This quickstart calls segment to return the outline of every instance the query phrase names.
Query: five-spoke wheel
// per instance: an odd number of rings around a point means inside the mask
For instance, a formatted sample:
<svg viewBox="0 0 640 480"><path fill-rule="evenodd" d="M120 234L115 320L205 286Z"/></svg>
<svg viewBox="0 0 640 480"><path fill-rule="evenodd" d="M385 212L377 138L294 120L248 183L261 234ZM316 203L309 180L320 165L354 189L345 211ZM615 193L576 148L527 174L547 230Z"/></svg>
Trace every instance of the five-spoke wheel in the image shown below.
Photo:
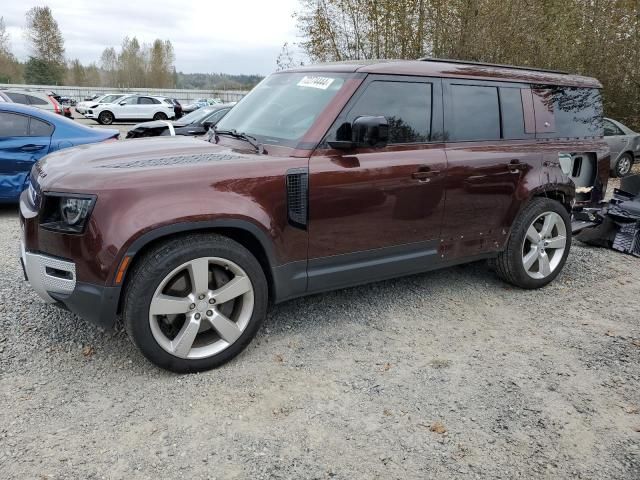
<svg viewBox="0 0 640 480"><path fill-rule="evenodd" d="M547 212L538 216L528 228L523 242L522 257L523 264L526 271L532 278L538 279L542 279L550 275L558 266L563 256L565 247L567 242L566 233L566 229L564 221L560 215L554 212Z"/></svg>

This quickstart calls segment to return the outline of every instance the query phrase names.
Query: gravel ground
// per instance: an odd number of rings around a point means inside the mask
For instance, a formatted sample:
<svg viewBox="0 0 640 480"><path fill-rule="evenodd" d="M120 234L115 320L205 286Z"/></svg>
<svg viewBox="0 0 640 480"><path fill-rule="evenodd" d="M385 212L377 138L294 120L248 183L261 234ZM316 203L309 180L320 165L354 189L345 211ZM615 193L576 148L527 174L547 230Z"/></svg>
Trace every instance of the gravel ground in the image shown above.
<svg viewBox="0 0 640 480"><path fill-rule="evenodd" d="M503 284L481 263L296 300L273 308L254 342L235 360L216 371L180 377L154 368L135 349L121 330L105 332L55 307L43 305L22 280L16 254L19 237L17 214L10 208L0 213L0 479L286 478L439 478L529 478L640 479L640 260L608 250L575 245L563 274L551 285L539 291L522 291Z"/></svg>

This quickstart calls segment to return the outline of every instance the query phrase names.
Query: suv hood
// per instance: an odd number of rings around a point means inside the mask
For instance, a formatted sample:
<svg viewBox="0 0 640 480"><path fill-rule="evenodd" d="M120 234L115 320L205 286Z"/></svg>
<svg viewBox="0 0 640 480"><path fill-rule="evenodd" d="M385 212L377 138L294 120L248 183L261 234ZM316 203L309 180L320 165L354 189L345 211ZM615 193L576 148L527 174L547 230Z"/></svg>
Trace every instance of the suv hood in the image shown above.
<svg viewBox="0 0 640 480"><path fill-rule="evenodd" d="M89 192L106 184L112 188L116 186L129 186L152 181L156 178L163 182L195 177L203 168L208 172L213 164L227 164L252 163L265 160L269 157L242 150L216 145L194 137L178 136L174 137L157 137L80 146L63 150L46 156L35 165L32 173L43 190L59 191Z"/></svg>

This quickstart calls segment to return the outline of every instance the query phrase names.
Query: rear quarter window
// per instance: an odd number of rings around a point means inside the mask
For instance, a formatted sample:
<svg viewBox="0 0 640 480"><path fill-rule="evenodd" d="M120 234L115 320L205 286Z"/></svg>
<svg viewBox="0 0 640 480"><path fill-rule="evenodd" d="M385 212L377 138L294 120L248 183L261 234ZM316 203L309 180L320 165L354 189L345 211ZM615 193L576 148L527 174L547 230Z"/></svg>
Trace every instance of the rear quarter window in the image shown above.
<svg viewBox="0 0 640 480"><path fill-rule="evenodd" d="M31 117L30 122L30 128L29 130L30 136L39 137L48 137L53 133L54 127L50 124L33 117Z"/></svg>
<svg viewBox="0 0 640 480"><path fill-rule="evenodd" d="M559 86L536 86L533 93L539 100L536 106L536 114L541 107L552 114L555 124L552 132L544 135L546 137L592 137L603 136L604 132L603 115L603 108L600 90L592 88L564 87Z"/></svg>

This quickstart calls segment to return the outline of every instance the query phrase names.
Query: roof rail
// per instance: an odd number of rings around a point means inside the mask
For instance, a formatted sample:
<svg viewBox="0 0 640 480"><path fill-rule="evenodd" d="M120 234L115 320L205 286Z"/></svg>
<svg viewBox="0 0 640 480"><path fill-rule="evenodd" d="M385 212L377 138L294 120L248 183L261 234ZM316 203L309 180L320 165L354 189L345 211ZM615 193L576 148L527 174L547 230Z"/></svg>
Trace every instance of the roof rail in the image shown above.
<svg viewBox="0 0 640 480"><path fill-rule="evenodd" d="M497 64L480 62L468 61L452 59L432 58L428 57L423 57L418 59L420 61L425 61L443 63L463 64L470 65L486 66L503 68L521 70L533 71L566 75L570 73L564 71L545 69L534 68L534 67L517 66L502 64Z"/></svg>

